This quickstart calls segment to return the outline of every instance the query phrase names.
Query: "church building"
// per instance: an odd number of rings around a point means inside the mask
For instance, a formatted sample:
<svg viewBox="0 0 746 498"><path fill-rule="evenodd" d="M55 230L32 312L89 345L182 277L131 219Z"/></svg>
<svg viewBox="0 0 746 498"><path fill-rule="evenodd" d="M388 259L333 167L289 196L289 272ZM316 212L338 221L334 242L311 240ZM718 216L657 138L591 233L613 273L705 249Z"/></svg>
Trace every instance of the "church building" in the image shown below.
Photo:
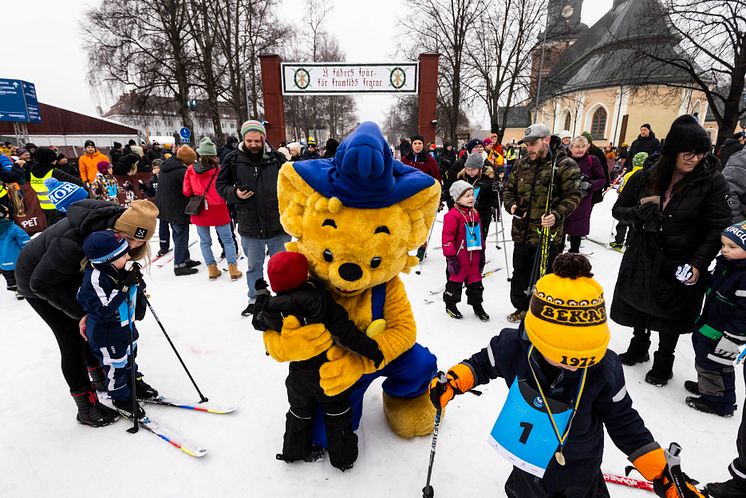
<svg viewBox="0 0 746 498"><path fill-rule="evenodd" d="M530 89L530 97L522 113L514 112L515 117L525 114L520 122L508 123L504 143L522 137L526 120L546 123L555 134L567 129L574 137L588 130L597 145L631 143L638 135L641 124L649 124L659 138L663 138L676 118L685 113L693 114L704 121L708 113L708 103L702 91L679 88L674 85L689 83L690 76L639 51L641 47L662 59L685 56L679 44L679 39L667 23L659 0L614 0L612 9L590 28L579 21L584 0L549 0L546 43L542 32L539 36L539 44L533 55ZM702 122L714 140L717 130L716 122Z"/></svg>

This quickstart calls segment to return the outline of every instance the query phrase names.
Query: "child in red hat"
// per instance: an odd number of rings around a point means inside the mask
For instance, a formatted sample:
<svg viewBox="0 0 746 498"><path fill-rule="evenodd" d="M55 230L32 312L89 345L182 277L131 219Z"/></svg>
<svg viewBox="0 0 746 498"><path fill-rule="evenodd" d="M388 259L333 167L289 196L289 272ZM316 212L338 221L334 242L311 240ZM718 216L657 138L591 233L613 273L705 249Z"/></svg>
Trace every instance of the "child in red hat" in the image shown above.
<svg viewBox="0 0 746 498"><path fill-rule="evenodd" d="M277 296L271 296L263 279L256 281L257 297L252 325L258 330L281 330L283 317L294 315L302 325L322 323L334 338L336 343L372 360L377 368L384 358L376 342L355 326L342 306L336 303L320 281L309 279L308 260L303 254L292 252L280 252L271 257L268 264L268 275L271 287ZM286 428L282 453L277 455L277 459L292 462L300 460L312 461L320 450L312 445L312 435L315 416L319 405L323 411L326 428L328 450L331 464L342 471L352 468L357 458L357 437L352 428L352 413L349 397L349 390L335 396L326 396L320 386L319 369L327 360L327 351L305 361L291 362L286 383L290 405L286 418Z"/></svg>

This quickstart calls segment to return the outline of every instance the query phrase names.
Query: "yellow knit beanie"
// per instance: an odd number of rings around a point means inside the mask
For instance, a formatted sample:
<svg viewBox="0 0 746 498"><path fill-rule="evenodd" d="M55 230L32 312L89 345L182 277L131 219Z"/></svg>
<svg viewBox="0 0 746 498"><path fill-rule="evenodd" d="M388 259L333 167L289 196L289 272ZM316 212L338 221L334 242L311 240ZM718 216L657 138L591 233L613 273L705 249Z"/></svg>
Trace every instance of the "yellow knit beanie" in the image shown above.
<svg viewBox="0 0 746 498"><path fill-rule="evenodd" d="M555 362L574 367L586 368L598 363L605 354L610 337L602 287L592 276L590 263L585 256L578 254L562 254L557 257L553 265L553 273L543 277L536 284L525 320L525 328L529 339L544 357Z"/></svg>

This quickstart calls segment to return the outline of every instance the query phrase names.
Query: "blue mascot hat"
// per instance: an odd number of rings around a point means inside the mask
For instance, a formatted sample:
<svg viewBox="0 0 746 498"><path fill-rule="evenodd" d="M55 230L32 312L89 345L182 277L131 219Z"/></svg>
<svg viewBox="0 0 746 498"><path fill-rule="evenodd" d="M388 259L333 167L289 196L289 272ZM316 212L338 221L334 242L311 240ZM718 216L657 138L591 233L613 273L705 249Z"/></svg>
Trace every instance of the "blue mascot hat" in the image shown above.
<svg viewBox="0 0 746 498"><path fill-rule="evenodd" d="M88 198L88 191L84 188L72 183L66 182L61 182L53 177L44 180L44 184L49 191L48 197L57 210L64 213L72 203Z"/></svg>
<svg viewBox="0 0 746 498"><path fill-rule="evenodd" d="M339 145L334 158L328 159L318 159L294 162L293 166L298 173L312 188L328 198L337 197L345 206L357 208L381 208L394 205L433 185L435 181L432 177L393 158L391 151L379 127L374 122L363 122Z"/></svg>

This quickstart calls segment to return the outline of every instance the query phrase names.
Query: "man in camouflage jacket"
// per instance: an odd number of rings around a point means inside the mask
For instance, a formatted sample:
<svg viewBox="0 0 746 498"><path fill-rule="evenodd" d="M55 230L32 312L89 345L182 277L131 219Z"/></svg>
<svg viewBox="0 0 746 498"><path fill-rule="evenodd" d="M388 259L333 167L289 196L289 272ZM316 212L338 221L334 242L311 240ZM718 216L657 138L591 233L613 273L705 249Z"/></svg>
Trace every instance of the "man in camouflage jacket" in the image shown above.
<svg viewBox="0 0 746 498"><path fill-rule="evenodd" d="M581 172L575 161L567 155L562 147L550 148L551 134L547 125L537 123L527 128L521 141L527 147L527 156L513 167L503 194L504 208L513 215L512 238L514 242L513 261L514 272L511 282L510 300L517 311L507 316L510 322L520 322L528 309L530 294L526 292L529 285L534 262L540 241L540 231L543 226L549 227L551 240L547 268L547 272L551 272L552 263L560 248L563 237L563 222L577 207L581 198L580 186ZM548 213L545 215L553 164L556 169Z"/></svg>

